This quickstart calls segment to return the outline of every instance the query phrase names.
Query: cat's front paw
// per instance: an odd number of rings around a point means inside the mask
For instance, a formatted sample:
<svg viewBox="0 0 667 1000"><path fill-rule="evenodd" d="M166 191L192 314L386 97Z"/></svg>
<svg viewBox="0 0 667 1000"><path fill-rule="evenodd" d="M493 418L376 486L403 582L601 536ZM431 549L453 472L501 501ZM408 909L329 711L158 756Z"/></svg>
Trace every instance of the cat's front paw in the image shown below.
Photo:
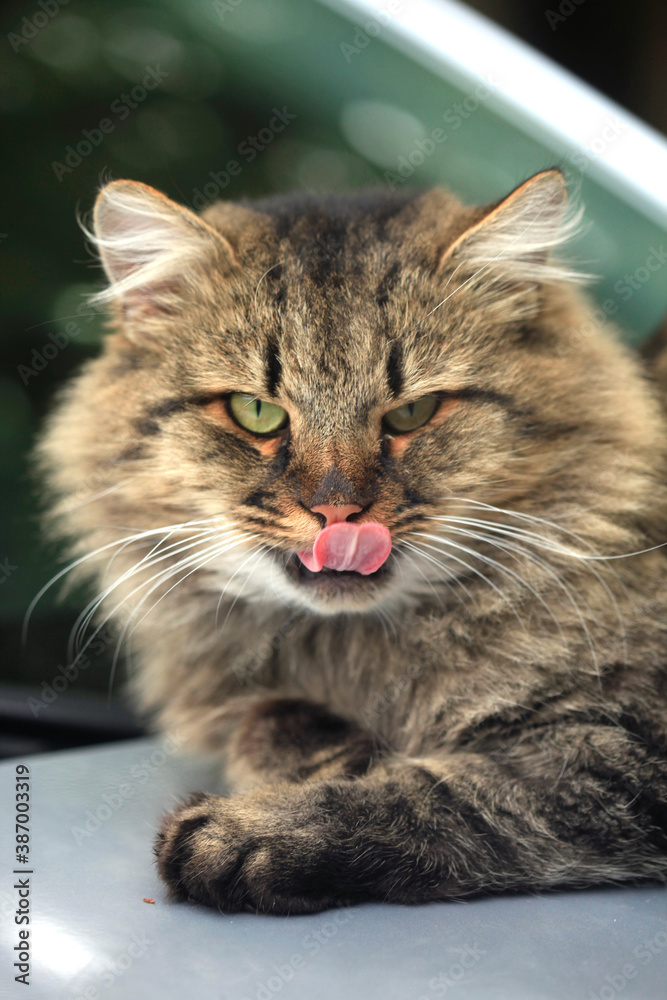
<svg viewBox="0 0 667 1000"><path fill-rule="evenodd" d="M155 851L159 873L176 899L199 902L233 911L247 908L248 892L241 876L244 865L256 848L256 842L246 834L246 825L239 822L229 800L218 796L195 793L175 810L164 817L155 845Z"/></svg>
<svg viewBox="0 0 667 1000"><path fill-rule="evenodd" d="M197 793L164 819L155 844L158 870L174 898L215 906L226 913L244 910L267 913L301 913L314 912L346 902L324 887L313 886L314 892L303 892L304 867L317 846L307 831L295 829L278 808L274 810L248 796L229 798Z"/></svg>

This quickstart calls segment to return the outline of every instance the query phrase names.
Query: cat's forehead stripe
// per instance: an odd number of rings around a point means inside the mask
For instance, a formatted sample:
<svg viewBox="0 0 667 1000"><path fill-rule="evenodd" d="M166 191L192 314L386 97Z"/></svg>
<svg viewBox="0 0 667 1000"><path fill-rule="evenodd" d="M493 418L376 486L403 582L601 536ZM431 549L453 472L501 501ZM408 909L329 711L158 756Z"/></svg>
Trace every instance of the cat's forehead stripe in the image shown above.
<svg viewBox="0 0 667 1000"><path fill-rule="evenodd" d="M266 382L268 395L273 397L277 395L277 390L280 384L282 376L282 364L277 343L273 340L269 340L267 347L266 360Z"/></svg>
<svg viewBox="0 0 667 1000"><path fill-rule="evenodd" d="M402 391L403 385L402 356L402 347L400 341L396 340L392 343L386 363L387 377L390 392L394 398L398 397Z"/></svg>

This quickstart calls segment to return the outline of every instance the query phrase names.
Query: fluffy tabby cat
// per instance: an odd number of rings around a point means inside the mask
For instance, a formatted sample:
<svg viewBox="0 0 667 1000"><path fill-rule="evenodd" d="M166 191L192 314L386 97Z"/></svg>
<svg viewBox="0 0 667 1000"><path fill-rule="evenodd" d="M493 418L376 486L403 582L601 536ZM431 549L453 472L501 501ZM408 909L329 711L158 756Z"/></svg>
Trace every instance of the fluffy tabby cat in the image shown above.
<svg viewBox="0 0 667 1000"><path fill-rule="evenodd" d="M156 847L159 872L175 896L234 910L295 913L363 900L419 902L504 890L667 877L667 583L666 419L655 379L608 327L596 326L572 271L551 256L573 229L559 170L537 174L496 205L470 209L443 191L285 197L240 204L215 203L198 216L143 184L120 180L103 188L96 203L93 236L111 285L97 297L110 304L111 330L102 353L67 388L39 446L39 459L55 497L52 527L71 541L76 573L93 572L100 589L79 622L116 620L123 639L132 636L133 685L139 705L198 747L222 751L231 797L196 794L164 819Z"/></svg>

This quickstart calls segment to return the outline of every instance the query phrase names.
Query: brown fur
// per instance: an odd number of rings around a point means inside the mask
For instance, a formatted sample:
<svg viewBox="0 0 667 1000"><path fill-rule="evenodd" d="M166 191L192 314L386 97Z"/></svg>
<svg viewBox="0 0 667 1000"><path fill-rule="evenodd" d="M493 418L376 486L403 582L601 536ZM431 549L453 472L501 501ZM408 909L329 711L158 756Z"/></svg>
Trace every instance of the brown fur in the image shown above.
<svg viewBox="0 0 667 1000"><path fill-rule="evenodd" d="M666 556L654 547L667 539L665 468L666 424L657 391L638 359L605 327L580 338L576 329L590 326L588 302L552 259L563 202L560 175L548 171L490 209L466 209L447 193L278 198L245 206L215 204L201 220L148 189L124 181L101 192L96 237L116 295L106 348L66 390L40 444L39 458L55 497L51 522L75 555L107 591L99 610L133 635L133 687L139 705L199 747L223 751L235 797L197 796L166 818L157 845L159 870L174 894L227 908L296 913L353 900L427 901L477 892L667 877ZM322 503L359 505L359 518L386 523L395 543L386 573L347 581L330 573L326 587L304 580L292 554L311 545L321 524L310 508ZM234 390L275 401L289 413L289 429L260 440L234 424L223 397ZM440 409L426 426L402 438L382 432L385 412L433 391L443 394ZM137 251L116 238L138 224L123 199L136 200L155 216ZM194 522L217 517L235 549L209 553L214 534L196 539Z"/></svg>

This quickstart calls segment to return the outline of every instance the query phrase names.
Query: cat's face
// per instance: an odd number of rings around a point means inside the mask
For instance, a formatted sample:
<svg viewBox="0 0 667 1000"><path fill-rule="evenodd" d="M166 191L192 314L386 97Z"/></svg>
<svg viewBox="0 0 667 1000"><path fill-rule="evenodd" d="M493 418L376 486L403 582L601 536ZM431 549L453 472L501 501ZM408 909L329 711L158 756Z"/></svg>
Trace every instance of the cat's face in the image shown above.
<svg viewBox="0 0 667 1000"><path fill-rule="evenodd" d="M279 600L324 612L359 611L413 601L469 571L478 542L465 534L466 521L440 521L524 501L538 513L546 484L553 493L583 448L601 411L598 393L584 394L580 360L562 347L569 306L541 282L564 277L547 258L558 238L565 192L558 172L538 175L493 210L468 210L440 191L413 198L376 195L320 200L296 199L208 209L203 221L141 185L120 181L101 192L96 214L97 241L117 300L118 326L91 377L100 394L87 402L104 455L119 454L107 468L121 484L94 508L117 523L146 527L197 522L201 541L191 551L205 586L255 601ZM379 524L390 532L391 554L375 572L310 570L298 553L310 552L325 523L346 518L352 525ZM432 535L449 538L448 548L429 540Z"/></svg>

